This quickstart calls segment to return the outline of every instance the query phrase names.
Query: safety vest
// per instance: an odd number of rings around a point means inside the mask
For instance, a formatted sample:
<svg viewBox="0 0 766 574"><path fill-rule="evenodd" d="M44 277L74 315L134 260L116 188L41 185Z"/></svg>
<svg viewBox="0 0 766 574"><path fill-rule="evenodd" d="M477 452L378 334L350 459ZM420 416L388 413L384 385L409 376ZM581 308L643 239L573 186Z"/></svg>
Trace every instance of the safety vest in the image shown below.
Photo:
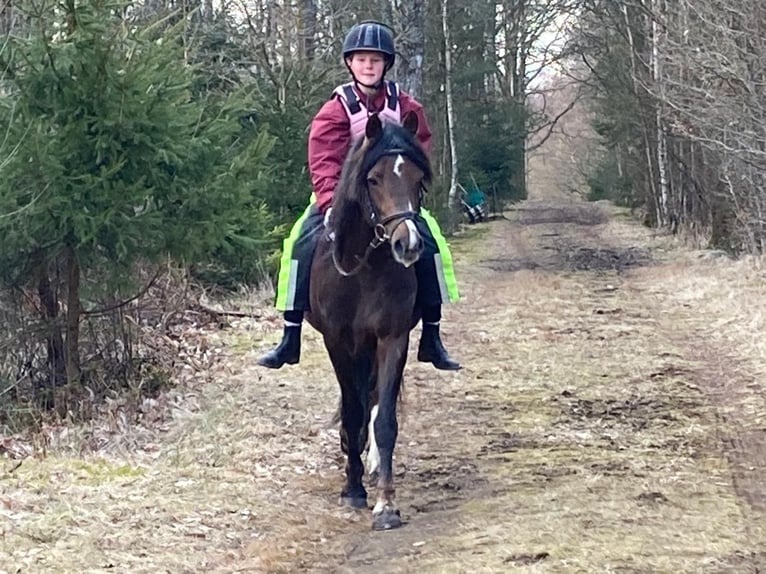
<svg viewBox="0 0 766 574"><path fill-rule="evenodd" d="M338 95L350 121L350 128L352 139L356 138L364 134L367 121L370 113L353 88L352 82L337 87L333 92ZM386 97L386 102L382 110L377 113L381 120L401 124L401 112L399 100L399 87L395 82L385 81Z"/></svg>

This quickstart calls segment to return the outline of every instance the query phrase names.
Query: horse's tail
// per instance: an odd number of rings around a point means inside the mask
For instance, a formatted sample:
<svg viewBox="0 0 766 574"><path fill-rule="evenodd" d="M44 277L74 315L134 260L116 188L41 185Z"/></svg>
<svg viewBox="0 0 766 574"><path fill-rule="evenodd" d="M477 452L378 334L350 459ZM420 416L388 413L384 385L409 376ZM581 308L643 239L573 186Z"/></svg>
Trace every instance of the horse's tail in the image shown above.
<svg viewBox="0 0 766 574"><path fill-rule="evenodd" d="M335 427L339 425L341 421L341 414L342 398L339 394L338 400L338 404L328 424L329 428ZM403 407L405 403L404 398L404 379L403 375L400 384L398 399L399 407L401 412L403 411ZM377 389L372 386L370 395L369 404L369 411L377 402Z"/></svg>
<svg viewBox="0 0 766 574"><path fill-rule="evenodd" d="M371 403L373 396L377 397L377 392L375 388L376 380L375 374L376 370L375 362L372 355L359 359L354 366L354 380L359 396L369 397L366 402L365 406L368 413L371 408ZM339 395L338 401L338 405L330 421L330 426L337 426L341 421L342 395Z"/></svg>

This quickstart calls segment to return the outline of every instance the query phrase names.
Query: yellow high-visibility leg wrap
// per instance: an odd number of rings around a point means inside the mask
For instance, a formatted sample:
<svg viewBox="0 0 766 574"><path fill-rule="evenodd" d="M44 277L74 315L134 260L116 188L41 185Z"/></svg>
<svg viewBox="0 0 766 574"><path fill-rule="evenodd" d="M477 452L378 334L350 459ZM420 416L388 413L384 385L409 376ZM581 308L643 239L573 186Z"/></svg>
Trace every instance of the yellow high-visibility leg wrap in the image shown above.
<svg viewBox="0 0 766 574"><path fill-rule="evenodd" d="M276 308L280 311L293 310L298 261L292 259L292 255L293 247L299 235L303 223L308 216L311 203L293 226L288 237L284 239L277 284Z"/></svg>
<svg viewBox="0 0 766 574"><path fill-rule="evenodd" d="M459 300L459 292L453 266L452 256L447 242L441 231L437 221L425 208L420 208L420 215L426 223L437 245L439 253L435 257L435 263L443 302L453 302Z"/></svg>

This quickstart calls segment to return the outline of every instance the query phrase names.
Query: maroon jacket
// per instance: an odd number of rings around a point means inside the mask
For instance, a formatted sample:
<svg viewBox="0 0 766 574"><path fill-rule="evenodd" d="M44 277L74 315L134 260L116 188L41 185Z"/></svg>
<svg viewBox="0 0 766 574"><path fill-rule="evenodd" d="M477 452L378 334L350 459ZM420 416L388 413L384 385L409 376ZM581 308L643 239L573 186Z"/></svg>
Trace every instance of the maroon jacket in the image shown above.
<svg viewBox="0 0 766 574"><path fill-rule="evenodd" d="M318 208L323 212L327 210L340 177L343 164L351 144L350 123L345 110L338 96L334 96L320 108L312 120L308 142L308 164ZM399 100L402 118L409 110L418 114L418 130L416 135L426 153L430 155L432 135L421 104L405 92L399 91ZM372 98L368 108L372 111L382 110L385 100L385 89L381 89L377 95ZM360 100L366 104L368 98L357 90Z"/></svg>

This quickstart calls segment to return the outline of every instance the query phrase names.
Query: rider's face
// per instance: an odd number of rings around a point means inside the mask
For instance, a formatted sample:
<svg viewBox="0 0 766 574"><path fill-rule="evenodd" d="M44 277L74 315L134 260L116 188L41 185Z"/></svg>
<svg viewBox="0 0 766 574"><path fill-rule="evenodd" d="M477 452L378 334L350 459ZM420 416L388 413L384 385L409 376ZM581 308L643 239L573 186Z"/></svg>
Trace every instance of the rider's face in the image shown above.
<svg viewBox="0 0 766 574"><path fill-rule="evenodd" d="M370 86L375 85L380 81L383 75L385 66L385 57L381 52L364 51L353 52L347 60L349 66L354 77L359 83Z"/></svg>

